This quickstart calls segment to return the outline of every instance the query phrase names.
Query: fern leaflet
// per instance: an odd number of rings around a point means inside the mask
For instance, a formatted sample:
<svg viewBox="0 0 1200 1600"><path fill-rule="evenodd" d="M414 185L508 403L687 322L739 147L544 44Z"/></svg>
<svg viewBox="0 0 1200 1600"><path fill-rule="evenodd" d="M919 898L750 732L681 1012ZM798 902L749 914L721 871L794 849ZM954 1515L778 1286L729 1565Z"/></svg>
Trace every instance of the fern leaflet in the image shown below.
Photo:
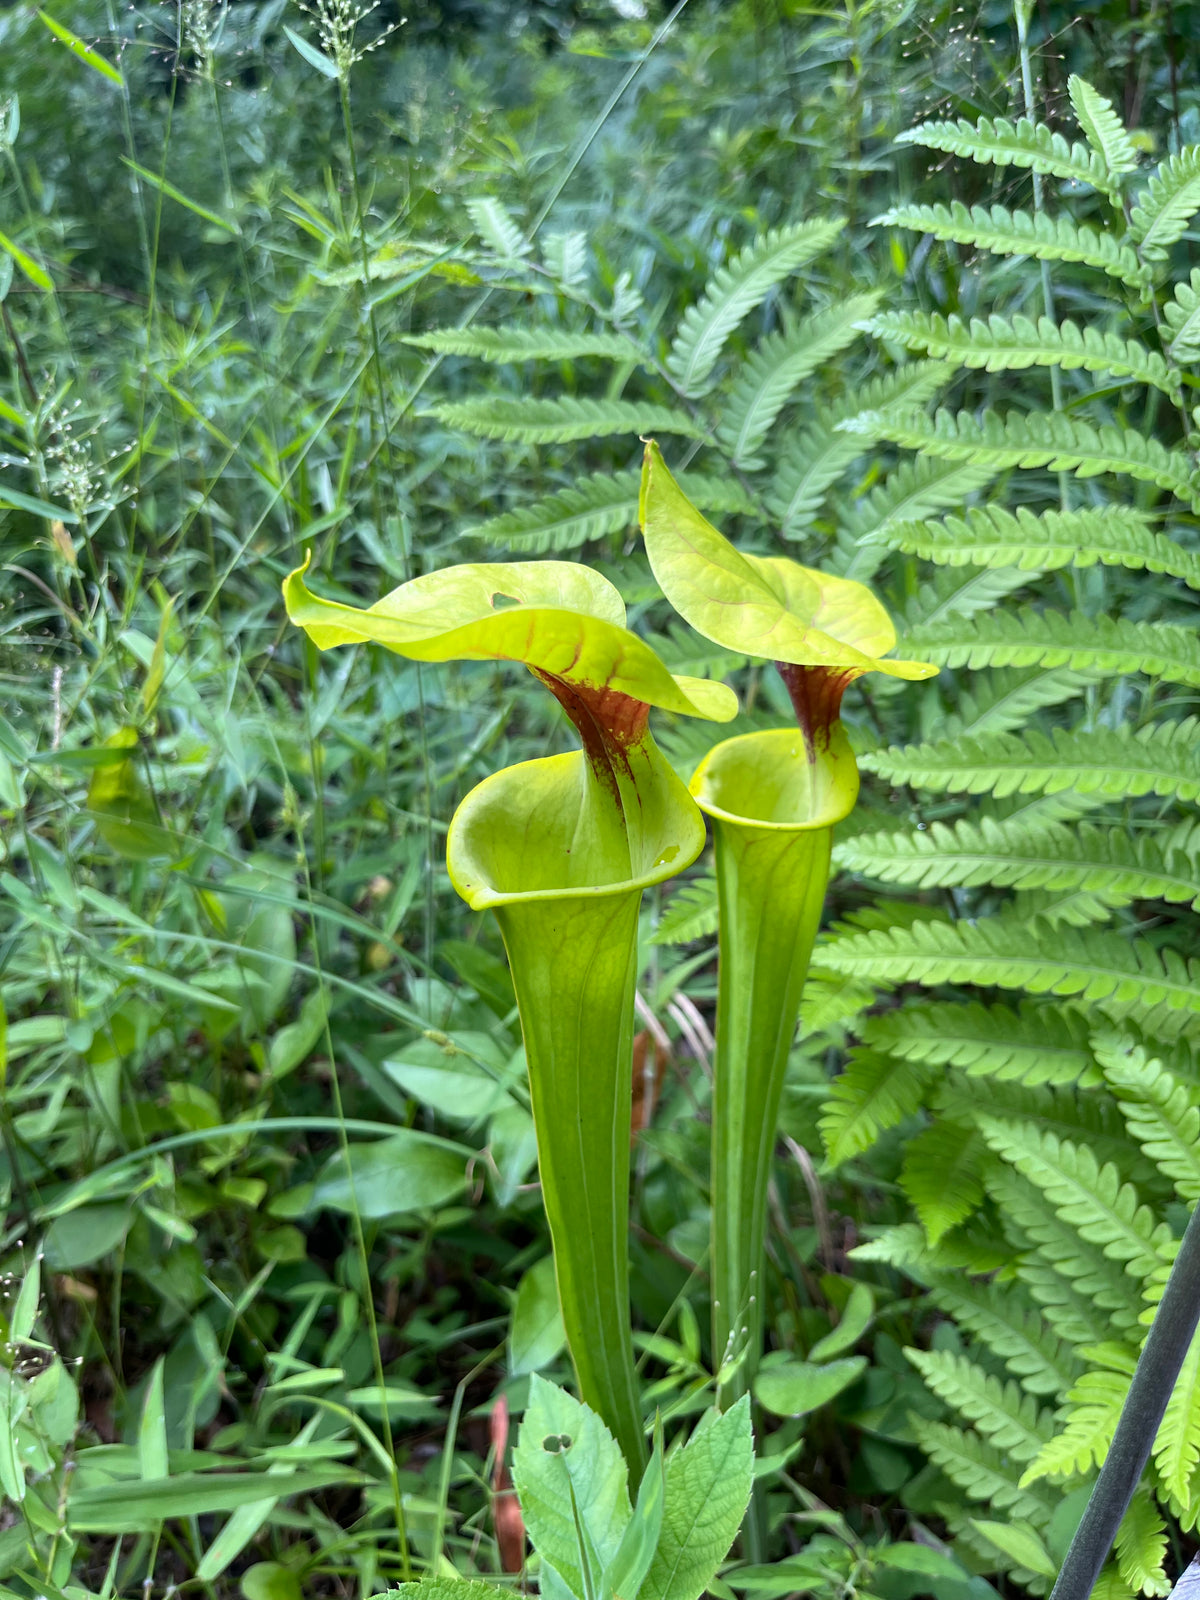
<svg viewBox="0 0 1200 1600"><path fill-rule="evenodd" d="M1168 366L1162 355L1132 340L1069 320L1058 324L1044 315L1035 320L1021 315L1007 318L994 314L985 319L973 317L968 324L960 316L901 311L876 315L869 326L878 336L939 358L951 359L967 367L996 372L1040 366L1058 366L1066 370L1081 369L1147 384L1175 398L1179 393L1179 371Z"/></svg>
<svg viewBox="0 0 1200 1600"><path fill-rule="evenodd" d="M1088 1044L1088 1027L1082 1019L1061 1007L1024 1002L1015 1008L996 1003L914 1003L866 1020L860 1033L867 1046L909 1059L958 1068L969 1075L1030 1084L1074 1084L1093 1088L1103 1081Z"/></svg>
<svg viewBox="0 0 1200 1600"><path fill-rule="evenodd" d="M917 1109L935 1071L928 1063L884 1056L870 1051L855 1051L846 1069L833 1081L819 1127L831 1163L837 1165L869 1148L883 1131L898 1124Z"/></svg>
<svg viewBox="0 0 1200 1600"><path fill-rule="evenodd" d="M1122 1579L1134 1593L1164 1598L1170 1593L1171 1584L1164 1571L1164 1563L1168 1542L1165 1522L1158 1512L1151 1492L1144 1485L1135 1495L1117 1532L1115 1543L1119 1571Z"/></svg>
<svg viewBox="0 0 1200 1600"><path fill-rule="evenodd" d="M937 1244L945 1233L960 1224L978 1207L983 1198L982 1166L987 1152L978 1131L968 1123L940 1119L907 1143L899 1184L913 1206L931 1244Z"/></svg>
<svg viewBox="0 0 1200 1600"><path fill-rule="evenodd" d="M1079 1375L1081 1365L1068 1344L1053 1335L1036 1309L1021 1302L1018 1284L978 1283L959 1274L927 1274L935 1303L985 1343L1021 1381L1030 1394L1055 1396L1066 1391Z"/></svg>
<svg viewBox="0 0 1200 1600"><path fill-rule="evenodd" d="M963 119L952 122L926 122L897 136L897 144L916 144L968 158L979 163L1003 167L1012 165L1108 191L1112 181L1102 159L1085 144L1071 143L1047 126L1023 117L1014 124L1005 119L982 117L975 125Z"/></svg>
<svg viewBox="0 0 1200 1600"><path fill-rule="evenodd" d="M1200 268L1194 268L1187 282L1180 282L1175 285L1173 297L1163 306L1164 319L1171 331L1171 354L1175 360L1195 360L1200 354Z"/></svg>
<svg viewBox="0 0 1200 1600"><path fill-rule="evenodd" d="M1083 1374L1069 1393L1065 1429L1043 1447L1021 1478L1023 1487L1046 1476L1083 1476L1102 1463L1108 1451L1130 1384L1129 1375L1103 1370L1093 1370Z"/></svg>
<svg viewBox="0 0 1200 1600"><path fill-rule="evenodd" d="M1191 219L1200 209L1200 145L1189 145L1162 162L1142 193L1136 197L1130 216L1130 234L1138 242L1142 258L1151 261L1164 259L1170 247L1182 237Z"/></svg>
<svg viewBox="0 0 1200 1600"><path fill-rule="evenodd" d="M944 240L973 245L996 254L1026 256L1048 261L1066 261L1091 266L1133 288L1142 289L1150 282L1151 272L1128 245L1119 244L1111 234L1040 212L1011 211L1000 205L968 207L957 200L950 205L912 205L895 208L873 220L876 224L908 228Z"/></svg>
<svg viewBox="0 0 1200 1600"><path fill-rule="evenodd" d="M448 328L403 336L403 343L444 354L477 358L491 363L516 363L534 360L571 360L590 357L649 365L647 358L634 342L622 335L602 333L576 333L553 329L498 329Z"/></svg>
<svg viewBox="0 0 1200 1600"><path fill-rule="evenodd" d="M475 401L443 402L431 408L431 414L447 424L480 437L526 443L557 443L621 434L634 436L659 432L701 438L705 428L683 412L646 402L622 400L598 400L564 395L554 399L522 399L497 396Z"/></svg>
<svg viewBox="0 0 1200 1600"><path fill-rule="evenodd" d="M1200 1457L1200 1330L1193 1338L1169 1401L1154 1446L1154 1459L1167 1492L1186 1505L1190 1499L1189 1484Z"/></svg>
<svg viewBox="0 0 1200 1600"><path fill-rule="evenodd" d="M1111 184L1136 168L1137 158L1133 142L1111 103L1088 82L1078 75L1072 75L1068 80L1068 91L1076 118L1085 136L1106 170Z"/></svg>
<svg viewBox="0 0 1200 1600"><path fill-rule="evenodd" d="M972 1430L963 1430L914 1415L911 1419L912 1430L922 1451L960 1488L972 1499L989 1502L996 1511L1011 1511L1013 1515L1042 1526L1049 1520L1051 1506L1030 1490L1023 1490L1019 1485L1017 1474L1007 1455Z"/></svg>
<svg viewBox="0 0 1200 1600"><path fill-rule="evenodd" d="M980 419L967 412L937 411L931 419L922 413L863 414L840 424L842 430L880 438L950 460L963 460L998 470L1015 467L1048 467L1056 471L1070 470L1084 478L1107 472L1123 473L1169 491L1200 511L1200 485L1190 457L1181 450L1169 450L1157 440L1130 429L1109 425L1098 427L1062 413L1005 414L985 411Z"/></svg>
<svg viewBox="0 0 1200 1600"><path fill-rule="evenodd" d="M1005 795L1056 792L1068 789L1117 799L1151 794L1188 801L1200 797L1200 719L1190 718L1177 723L1156 723L1137 731L1129 727L1087 730L996 734L977 740L948 740L866 753L859 757L859 766L895 782L905 782L928 790Z"/></svg>
<svg viewBox="0 0 1200 1600"><path fill-rule="evenodd" d="M1100 564L1153 571L1180 578L1192 588L1200 589L1200 554L1186 550L1166 535L1152 531L1148 515L1128 506L1108 505L1065 512L1052 510L1036 515L1023 506L1013 514L998 506L976 507L938 521L885 522L870 539L952 567L965 564L1039 571Z"/></svg>
<svg viewBox="0 0 1200 1600"><path fill-rule="evenodd" d="M921 1373L928 1385L942 1400L975 1426L979 1433L1019 1462L1033 1459L1053 1435L1053 1422L1049 1413L1039 1411L1034 1395L1025 1393L1016 1381L1002 1382L964 1356L948 1351L925 1351L907 1347L906 1357Z"/></svg>
<svg viewBox="0 0 1200 1600"><path fill-rule="evenodd" d="M669 900L652 938L654 944L677 945L711 937L716 934L718 925L717 881L714 875L709 873L698 877L676 889Z"/></svg>
<svg viewBox="0 0 1200 1600"><path fill-rule="evenodd" d="M1108 1082L1118 1097L1129 1131L1160 1171L1172 1179L1181 1198L1193 1202L1200 1200L1200 1094L1161 1062L1151 1057L1144 1047L1119 1038L1096 1040L1096 1053Z"/></svg>
<svg viewBox="0 0 1200 1600"><path fill-rule="evenodd" d="M738 324L765 299L773 288L830 245L844 225L840 220L800 223L772 231L753 242L714 274L701 299L686 310L667 357L667 368L684 394L694 398L704 393L727 338Z"/></svg>

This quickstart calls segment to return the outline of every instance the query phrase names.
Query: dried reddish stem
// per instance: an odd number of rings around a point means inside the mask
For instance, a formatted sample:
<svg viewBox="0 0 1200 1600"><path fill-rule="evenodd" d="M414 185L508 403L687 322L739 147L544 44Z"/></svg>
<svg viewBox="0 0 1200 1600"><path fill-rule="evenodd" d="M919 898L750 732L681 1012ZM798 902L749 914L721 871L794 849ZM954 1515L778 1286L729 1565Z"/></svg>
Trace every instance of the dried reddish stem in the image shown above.
<svg viewBox="0 0 1200 1600"><path fill-rule="evenodd" d="M532 667L534 673L556 697L578 730L587 757L598 777L616 793L616 768L629 771L628 749L644 740L648 726L649 704L612 689L570 683Z"/></svg>
<svg viewBox="0 0 1200 1600"><path fill-rule="evenodd" d="M800 728L804 734L810 757L828 749L833 726L838 721L843 692L860 673L854 669L838 669L820 666L804 666L776 661L776 666L791 698Z"/></svg>

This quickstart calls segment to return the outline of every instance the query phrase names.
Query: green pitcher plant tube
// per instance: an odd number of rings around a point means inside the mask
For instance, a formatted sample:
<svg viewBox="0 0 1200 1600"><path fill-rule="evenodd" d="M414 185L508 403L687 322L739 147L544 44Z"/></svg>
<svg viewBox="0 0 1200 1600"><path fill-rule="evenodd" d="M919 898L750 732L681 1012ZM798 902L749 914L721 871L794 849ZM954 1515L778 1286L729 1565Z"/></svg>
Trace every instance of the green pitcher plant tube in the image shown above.
<svg viewBox="0 0 1200 1600"><path fill-rule="evenodd" d="M673 676L651 647L625 628L625 608L618 591L602 576L575 563L546 561L456 566L411 580L365 610L316 598L303 583L308 561L283 584L288 614L322 648L369 640L419 661L480 660L522 662L554 693L579 732L582 750L510 766L486 779L464 798L449 826L446 861L453 886L472 908L495 913L508 954L525 1042L541 1179L565 1328L582 1399L606 1421L638 1479L646 1457L630 1330L627 1244L637 923L642 891L689 866L705 845L705 823L687 789L660 754L647 727L650 707L726 722L737 713L735 694L719 683Z"/></svg>
<svg viewBox="0 0 1200 1600"><path fill-rule="evenodd" d="M639 515L655 579L674 608L699 633L734 652L775 662L796 710L796 726L747 734L720 742L699 765L689 787L714 830L719 909L719 979L712 1115L712 1268L713 1354L726 1404L750 1386L761 1346L761 1289L770 1165L787 1065L828 879L834 825L852 811L860 785L855 760L839 718L843 690L869 670L909 679L926 679L938 669L922 663L880 659L896 642L895 630L881 605L863 585L802 567L791 559L743 554L701 516L674 481L653 441L646 446Z"/></svg>

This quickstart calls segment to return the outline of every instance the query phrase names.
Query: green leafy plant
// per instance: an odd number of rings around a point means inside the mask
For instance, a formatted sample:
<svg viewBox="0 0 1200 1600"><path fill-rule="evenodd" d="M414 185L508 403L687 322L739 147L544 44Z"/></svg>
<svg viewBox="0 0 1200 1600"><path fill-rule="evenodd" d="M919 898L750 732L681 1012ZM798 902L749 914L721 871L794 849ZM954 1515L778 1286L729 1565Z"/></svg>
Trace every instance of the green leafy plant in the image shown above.
<svg viewBox="0 0 1200 1600"><path fill-rule="evenodd" d="M550 561L453 567L409 581L364 611L312 596L299 569L283 585L289 616L322 648L370 640L416 660L477 659L522 662L553 692L577 728L583 750L505 769L471 791L452 820L446 848L451 881L473 910L493 910L505 941L524 1034L542 1184L565 1330L583 1396L615 1432L636 1481L641 1475L645 1449L629 1322L627 1248L635 965L638 911L643 891L691 864L704 845L703 821L682 784L658 752L647 727L650 706L728 721L737 711L734 693L718 683L672 676L647 644L626 630L624 603L608 580L579 565Z"/></svg>
<svg viewBox="0 0 1200 1600"><path fill-rule="evenodd" d="M882 529L871 542L940 563L945 577L970 565L1029 591L1022 607L907 627L903 643L954 672L983 670L995 679L937 740L861 753L863 770L916 789L919 827L869 831L836 847L835 859L878 882L927 889L923 903L865 930L844 929L820 950L822 964L888 990L912 983L944 992L930 1003L902 994L856 1026L861 1043L834 1086L822 1126L832 1166L851 1160L920 1111L927 1125L907 1140L899 1179L920 1219L855 1252L911 1271L973 1342L909 1355L959 1423L914 1418L913 1430L944 1478L990 1511L990 1521L944 1505L964 1555L987 1570L999 1567L1036 1594L1049 1588L1109 1444L1197 1188L1189 1182L1199 1008L1193 919L1199 885L1195 825L1182 811L1194 750L1196 576L1191 525L1199 484L1193 419L1184 407L1193 283L1171 277L1175 251L1200 203L1195 150L1186 147L1145 177L1112 106L1078 77L1070 92L1084 142L1073 144L1033 121L922 124L909 142L1091 188L1094 197L1035 212L898 206L879 220L985 250L1060 263L1039 315L880 312L871 325L884 341L989 374L1039 368L1056 376L1049 409L1031 383L1027 405L878 419L878 434L933 460L964 461L1011 473L1012 513L996 505ZM1166 1512L1188 1530L1196 1524L1194 1350L1184 1329L1179 1378L1158 1356L1166 1419L1141 1406L1141 1426L1155 1466L1124 1519L1098 1593L1165 1593ZM1106 1512L1072 1548L1070 1593L1090 1587L1076 1560L1102 1561L1125 1502L1108 1491ZM1021 708L1022 686L1065 670L1078 676ZM960 985L1046 998L983 1005ZM1125 1438L1114 1467L1132 1493L1137 1455ZM989 794L977 815L956 815L955 794ZM1059 320L1054 305L1070 296L1089 320Z"/></svg>

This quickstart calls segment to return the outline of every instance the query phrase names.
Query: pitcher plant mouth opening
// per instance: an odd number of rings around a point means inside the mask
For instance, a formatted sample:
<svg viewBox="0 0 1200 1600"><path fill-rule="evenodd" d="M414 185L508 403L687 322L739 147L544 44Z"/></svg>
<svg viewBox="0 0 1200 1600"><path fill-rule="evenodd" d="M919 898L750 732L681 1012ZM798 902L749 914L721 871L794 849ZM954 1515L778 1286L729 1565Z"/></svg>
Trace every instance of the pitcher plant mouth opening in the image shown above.
<svg viewBox="0 0 1200 1600"><path fill-rule="evenodd" d="M829 828L849 814L857 798L860 778L849 742L839 721L824 733L819 754L802 730L789 728L753 732L722 741L699 763L689 788L702 811L716 820L780 832L812 831Z"/></svg>

